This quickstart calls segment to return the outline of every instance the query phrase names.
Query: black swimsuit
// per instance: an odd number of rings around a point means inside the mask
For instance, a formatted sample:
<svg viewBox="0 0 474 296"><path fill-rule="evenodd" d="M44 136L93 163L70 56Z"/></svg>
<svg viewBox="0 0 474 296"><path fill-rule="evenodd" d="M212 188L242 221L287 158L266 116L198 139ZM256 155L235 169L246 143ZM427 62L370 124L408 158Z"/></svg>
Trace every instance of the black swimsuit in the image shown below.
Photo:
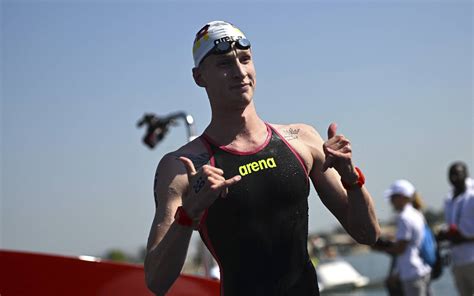
<svg viewBox="0 0 474 296"><path fill-rule="evenodd" d="M211 156L211 165L223 169L225 179L238 175L242 175L242 180L229 188L227 197L217 199L207 210L201 222L199 232L204 242L219 264L221 276L221 295L229 296L238 295L265 295L310 296L319 295L315 270L309 258L307 248L309 179L304 165L300 157L286 141L267 124L268 135L264 144L253 152L240 152L217 146L210 138L204 135L200 137L206 145Z"/></svg>

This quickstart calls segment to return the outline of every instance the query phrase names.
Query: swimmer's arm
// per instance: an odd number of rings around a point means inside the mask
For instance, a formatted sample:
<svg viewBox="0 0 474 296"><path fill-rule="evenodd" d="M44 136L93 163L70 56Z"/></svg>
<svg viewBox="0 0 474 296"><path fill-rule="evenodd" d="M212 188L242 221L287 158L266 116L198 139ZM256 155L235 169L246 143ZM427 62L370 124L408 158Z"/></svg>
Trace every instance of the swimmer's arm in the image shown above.
<svg viewBox="0 0 474 296"><path fill-rule="evenodd" d="M319 167L311 171L310 175L315 188L322 202L338 220L344 228L358 243L370 245L374 244L379 236L380 230L376 217L373 202L368 192L365 187L349 190L347 193L340 183L340 177L334 169L329 169L324 173L314 171L320 171Z"/></svg>
<svg viewBox="0 0 474 296"><path fill-rule="evenodd" d="M325 142L313 128L309 127L305 133L305 141L310 148L313 158L313 163L309 174L315 188L322 202L338 220L345 229L358 243L370 245L374 244L378 238L380 233L380 227L377 221L372 197L365 187L352 189L346 191L342 185L341 181L341 177L335 169L330 168L323 172L323 165L326 158L322 147Z"/></svg>
<svg viewBox="0 0 474 296"><path fill-rule="evenodd" d="M403 240L398 240L391 246L384 249L383 250L388 253L390 254L397 255L404 253L408 245L409 241Z"/></svg>
<svg viewBox="0 0 474 296"><path fill-rule="evenodd" d="M179 276L185 261L193 229L188 227L177 224L174 220L174 216L177 208L181 205L181 201L187 187L187 183L186 172L181 162L172 155L168 155L163 158L158 167L156 175L155 188L155 197L156 209L147 244L147 252L144 264L147 287L157 295L165 295L168 290Z"/></svg>

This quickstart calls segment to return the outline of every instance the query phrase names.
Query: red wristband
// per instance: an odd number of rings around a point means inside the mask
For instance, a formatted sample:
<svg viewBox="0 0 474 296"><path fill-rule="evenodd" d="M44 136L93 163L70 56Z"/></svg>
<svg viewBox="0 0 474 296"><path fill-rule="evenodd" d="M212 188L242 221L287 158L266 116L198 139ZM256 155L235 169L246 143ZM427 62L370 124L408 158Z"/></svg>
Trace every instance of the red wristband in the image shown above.
<svg viewBox="0 0 474 296"><path fill-rule="evenodd" d="M191 227L193 226L194 222L189 216L181 205L177 209L174 217L176 222L180 225L184 226Z"/></svg>
<svg viewBox="0 0 474 296"><path fill-rule="evenodd" d="M355 167L355 169L358 175L358 179L356 182L348 184L349 183L345 183L341 178L341 182L343 186L346 190L350 190L355 188L356 186L359 188L361 188L365 183L365 177L361 170L357 167Z"/></svg>

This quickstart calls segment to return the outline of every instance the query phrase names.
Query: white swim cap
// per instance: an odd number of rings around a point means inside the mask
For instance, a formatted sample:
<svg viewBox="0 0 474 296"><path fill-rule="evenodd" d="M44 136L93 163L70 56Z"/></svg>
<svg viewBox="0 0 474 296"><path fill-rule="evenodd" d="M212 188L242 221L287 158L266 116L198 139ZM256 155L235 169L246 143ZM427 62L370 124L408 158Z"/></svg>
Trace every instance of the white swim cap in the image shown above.
<svg viewBox="0 0 474 296"><path fill-rule="evenodd" d="M239 39L246 39L245 35L236 27L228 22L222 21L213 21L206 24L196 35L193 45L193 52L194 64L196 68L200 63L207 53L213 49L215 45L221 42L230 41L235 41Z"/></svg>

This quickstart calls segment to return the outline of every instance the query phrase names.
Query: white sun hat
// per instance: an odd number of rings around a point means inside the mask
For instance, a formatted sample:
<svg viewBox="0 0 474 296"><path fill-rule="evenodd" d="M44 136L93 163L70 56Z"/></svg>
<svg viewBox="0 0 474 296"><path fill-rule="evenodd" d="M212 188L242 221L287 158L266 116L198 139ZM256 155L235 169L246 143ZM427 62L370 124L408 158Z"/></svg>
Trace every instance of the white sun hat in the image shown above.
<svg viewBox="0 0 474 296"><path fill-rule="evenodd" d="M392 183L389 189L385 190L384 195L385 198L389 200L393 195L401 195L410 198L412 198L416 190L412 183L406 180L402 179L400 179Z"/></svg>

